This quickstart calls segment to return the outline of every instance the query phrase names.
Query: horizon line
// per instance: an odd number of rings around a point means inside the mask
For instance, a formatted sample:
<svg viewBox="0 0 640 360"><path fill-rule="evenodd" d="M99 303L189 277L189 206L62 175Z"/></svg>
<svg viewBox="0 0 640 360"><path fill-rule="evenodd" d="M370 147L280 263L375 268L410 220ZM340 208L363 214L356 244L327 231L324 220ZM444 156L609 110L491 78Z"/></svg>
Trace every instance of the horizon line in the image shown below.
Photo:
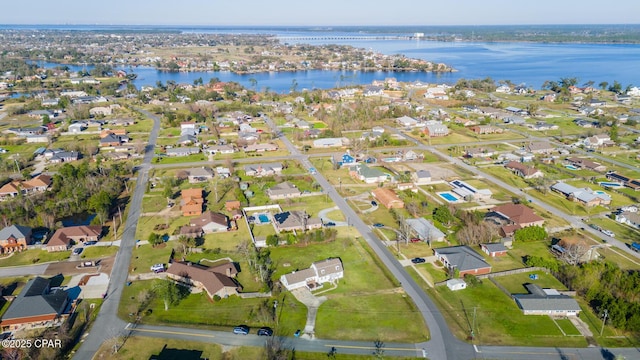
<svg viewBox="0 0 640 360"><path fill-rule="evenodd" d="M120 24L114 23L0 23L0 26L160 26L165 27L169 26L184 27L235 27L239 28L246 27L275 27L279 28L294 27L389 27L480 27L503 26L515 27L536 26L639 26L640 23L550 23L508 24L408 24L386 24L382 25L368 24L344 25L346 24L290 24L286 25L278 24L242 24L238 25L226 24L138 24L124 23Z"/></svg>

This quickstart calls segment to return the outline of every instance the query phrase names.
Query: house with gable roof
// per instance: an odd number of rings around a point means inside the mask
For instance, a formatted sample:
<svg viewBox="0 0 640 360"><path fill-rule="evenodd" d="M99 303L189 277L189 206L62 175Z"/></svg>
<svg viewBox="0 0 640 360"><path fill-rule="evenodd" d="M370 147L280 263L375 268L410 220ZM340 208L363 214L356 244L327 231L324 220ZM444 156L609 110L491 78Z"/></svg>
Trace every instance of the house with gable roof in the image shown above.
<svg viewBox="0 0 640 360"><path fill-rule="evenodd" d="M335 282L344 277L344 272L341 260L338 258L330 258L324 260L312 263L310 268L283 275L280 278L280 282L287 290L291 291L299 288L306 287L310 289L317 289L322 287L325 282Z"/></svg>
<svg viewBox="0 0 640 360"><path fill-rule="evenodd" d="M203 206L204 202L202 190L201 188L193 188L189 189L185 189L181 191L181 210L184 216L202 215Z"/></svg>
<svg viewBox="0 0 640 360"><path fill-rule="evenodd" d="M6 312L2 316L0 327L4 330L13 331L26 328L30 329L34 328L55 326L61 324L68 314L67 308L69 303L69 299L67 293L61 289L52 290L50 280L41 277L37 277L28 281L17 297L13 300Z"/></svg>
<svg viewBox="0 0 640 360"><path fill-rule="evenodd" d="M434 249L434 254L439 261L443 263L446 269L451 273L457 270L460 278L467 274L476 275L487 274L491 272L491 266L485 261L483 257L468 246L463 245L461 246L457 246L438 248Z"/></svg>
<svg viewBox="0 0 640 360"><path fill-rule="evenodd" d="M19 251L27 248L27 245L30 245L32 241L31 234L32 236L32 229L28 227L19 225L11 225L0 230L0 248L2 253L10 253L15 251Z"/></svg>
<svg viewBox="0 0 640 360"><path fill-rule="evenodd" d="M238 294L242 288L234 279L238 272L235 264L231 262L213 267L208 267L188 262L172 262L166 272L168 278L182 285L190 287L193 292L205 291L210 298L217 296L224 298Z"/></svg>

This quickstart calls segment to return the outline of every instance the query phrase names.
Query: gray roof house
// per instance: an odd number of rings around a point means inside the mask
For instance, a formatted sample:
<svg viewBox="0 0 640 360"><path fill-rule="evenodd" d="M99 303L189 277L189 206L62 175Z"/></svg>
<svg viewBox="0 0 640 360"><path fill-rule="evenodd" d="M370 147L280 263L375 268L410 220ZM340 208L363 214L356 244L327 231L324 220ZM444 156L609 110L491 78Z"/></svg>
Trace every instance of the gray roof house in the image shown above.
<svg viewBox="0 0 640 360"><path fill-rule="evenodd" d="M412 179L417 185L421 185L428 184L431 182L431 175L429 171L425 170L419 170L412 174Z"/></svg>
<svg viewBox="0 0 640 360"><path fill-rule="evenodd" d="M294 185L289 182L282 182L284 183L277 184L267 190L266 192L270 199L273 200L291 198L300 197L301 193L299 189Z"/></svg>
<svg viewBox="0 0 640 360"><path fill-rule="evenodd" d="M178 148L174 148L168 149L166 151L166 155L169 156L186 156L194 154L198 154L200 152L200 148L198 147L182 147Z"/></svg>
<svg viewBox="0 0 640 360"><path fill-rule="evenodd" d="M517 294L513 295L514 299L525 315L539 315L562 316L576 316L580 313L581 309L576 300L569 296L560 293L554 289L543 289L536 284L526 284L525 286L530 294Z"/></svg>
<svg viewBox="0 0 640 360"><path fill-rule="evenodd" d="M33 327L41 327L52 326L64 315L68 302L68 297L66 291L59 289L51 290L50 285L50 280L41 277L37 277L29 280L18 296L13 301L2 317L0 325L3 329L15 330L26 326Z"/></svg>
<svg viewBox="0 0 640 360"><path fill-rule="evenodd" d="M199 168L193 168L187 170L188 174L188 179L189 183L196 183L205 182L213 178L214 174L213 170L207 167L203 167Z"/></svg>
<svg viewBox="0 0 640 360"><path fill-rule="evenodd" d="M468 246L464 245L462 246L458 246L439 248L434 249L434 253L438 260L442 262L448 270L458 270L460 278L467 274L477 275L490 273L491 269L491 265L486 262L483 257Z"/></svg>
<svg viewBox="0 0 640 360"><path fill-rule="evenodd" d="M282 165L279 163L267 163L265 164L259 164L245 165L244 169L247 176L262 177L262 176L279 175L282 171Z"/></svg>
<svg viewBox="0 0 640 360"><path fill-rule="evenodd" d="M317 229L322 227L322 221L318 218L311 218L303 211L284 211L286 212L278 213L273 215L275 225L278 232L287 231Z"/></svg>
<svg viewBox="0 0 640 360"><path fill-rule="evenodd" d="M417 218L415 219L407 219L406 222L411 228L418 236L422 240L429 242L436 241L444 241L446 235L436 227L430 222L423 218Z"/></svg>
<svg viewBox="0 0 640 360"><path fill-rule="evenodd" d="M323 283L330 282L334 282L339 279L344 277L344 272L341 260L338 258L331 258L313 263L310 268L299 271L295 271L281 276L280 281L287 290L292 290L306 286L311 289L316 289L321 288Z"/></svg>

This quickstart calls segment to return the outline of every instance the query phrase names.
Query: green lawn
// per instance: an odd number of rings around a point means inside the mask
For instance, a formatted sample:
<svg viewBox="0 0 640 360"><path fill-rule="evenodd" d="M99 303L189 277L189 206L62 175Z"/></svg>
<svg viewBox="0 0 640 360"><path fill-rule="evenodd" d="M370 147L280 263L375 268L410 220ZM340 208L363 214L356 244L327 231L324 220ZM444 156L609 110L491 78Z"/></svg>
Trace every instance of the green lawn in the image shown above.
<svg viewBox="0 0 640 360"><path fill-rule="evenodd" d="M96 259L108 257L115 255L118 251L119 247L115 246L87 246L84 250L80 258L87 259Z"/></svg>
<svg viewBox="0 0 640 360"><path fill-rule="evenodd" d="M536 271L534 272L530 272L498 277L493 278L508 291L513 294L527 294L528 292L524 286L526 283L533 283L538 285L543 288L552 288L558 290L567 290L565 286L551 274L548 274L542 271ZM535 274L539 277L536 281L529 278L529 274Z"/></svg>
<svg viewBox="0 0 640 360"><path fill-rule="evenodd" d="M430 291L435 297L437 303L443 309L443 314L457 336L465 339L470 333L472 324L475 324L474 332L477 342L481 344L502 345L513 345L526 344L530 346L559 346L582 347L586 346L586 340L581 337L567 337L563 335L550 317L546 316L525 316L515 303L488 280L484 280L481 285L454 292L443 286Z"/></svg>
<svg viewBox="0 0 640 360"><path fill-rule="evenodd" d="M45 250L34 249L12 254L13 255L6 257L0 259L0 267L19 266L50 262L65 260L69 258L71 251L53 252L49 252Z"/></svg>
<svg viewBox="0 0 640 360"><path fill-rule="evenodd" d="M161 234L167 233L167 234L171 235L180 227L189 223L190 219L195 217L187 217L181 216L177 217L161 216L141 216L136 231L136 239L147 240L152 231ZM169 225L167 229L163 230L154 230L155 225L165 225Z"/></svg>
<svg viewBox="0 0 640 360"><path fill-rule="evenodd" d="M593 217L589 221L605 229L613 231L615 234L616 239L626 242L630 242L637 241L640 237L640 230L631 227L625 224L621 224L609 218Z"/></svg>
<svg viewBox="0 0 640 360"><path fill-rule="evenodd" d="M159 212L160 211L167 207L167 199L159 193L152 194L154 195L147 194L143 197L142 208L142 212L145 213Z"/></svg>
<svg viewBox="0 0 640 360"><path fill-rule="evenodd" d="M492 166L482 167L480 170L494 176L508 184L521 189L529 186L522 178L513 174L513 173L502 166L497 166Z"/></svg>
<svg viewBox="0 0 640 360"><path fill-rule="evenodd" d="M556 324L560 327L565 334L569 336L582 336L580 332L577 329L571 322L569 319L555 319Z"/></svg>
<svg viewBox="0 0 640 360"><path fill-rule="evenodd" d="M205 240L202 247L208 249L214 249L219 248L225 251L231 251L235 250L237 245L244 241L252 241L244 218L237 221L238 226L238 230L235 231L219 232L209 234L205 234ZM273 228L269 224L268 226L273 230Z"/></svg>
<svg viewBox="0 0 640 360"><path fill-rule="evenodd" d="M171 157L167 156L163 157L158 157L154 158L153 163L158 164L176 164L201 161L205 161L208 159L204 154L200 153L186 156L175 156Z"/></svg>
<svg viewBox="0 0 640 360"><path fill-rule="evenodd" d="M172 251L172 243L170 242L155 248L150 245L144 245L134 248L132 255L131 269L131 273L143 273L150 272L150 268L153 264L160 263L167 264Z"/></svg>

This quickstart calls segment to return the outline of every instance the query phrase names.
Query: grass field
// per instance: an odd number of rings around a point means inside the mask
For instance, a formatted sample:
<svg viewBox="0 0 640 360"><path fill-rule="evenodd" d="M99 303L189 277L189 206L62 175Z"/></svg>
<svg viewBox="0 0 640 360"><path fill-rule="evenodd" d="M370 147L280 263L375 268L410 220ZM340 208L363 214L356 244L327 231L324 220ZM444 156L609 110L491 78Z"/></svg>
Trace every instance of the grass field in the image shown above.
<svg viewBox="0 0 640 360"><path fill-rule="evenodd" d="M36 264L56 261L60 261L68 259L70 255L71 251L53 252L49 252L45 250L35 249L20 252L6 257L0 258L0 267L17 266L31 265Z"/></svg>
<svg viewBox="0 0 640 360"><path fill-rule="evenodd" d="M115 255L120 247L114 246L89 246L85 247L82 253L81 258L86 259L96 259L108 257Z"/></svg>
<svg viewBox="0 0 640 360"><path fill-rule="evenodd" d="M150 268L153 264L160 263L167 264L172 251L172 243L165 243L167 244L155 248L150 245L144 245L134 248L132 255L131 269L133 274L150 272Z"/></svg>
<svg viewBox="0 0 640 360"><path fill-rule="evenodd" d="M533 283L538 285L543 288L552 288L558 290L567 290L567 288L558 280L550 274L539 271L531 272L498 277L493 278L508 291L513 294L527 294L528 292L524 286L524 284ZM529 278L529 274L534 274L539 277L535 280Z"/></svg>

